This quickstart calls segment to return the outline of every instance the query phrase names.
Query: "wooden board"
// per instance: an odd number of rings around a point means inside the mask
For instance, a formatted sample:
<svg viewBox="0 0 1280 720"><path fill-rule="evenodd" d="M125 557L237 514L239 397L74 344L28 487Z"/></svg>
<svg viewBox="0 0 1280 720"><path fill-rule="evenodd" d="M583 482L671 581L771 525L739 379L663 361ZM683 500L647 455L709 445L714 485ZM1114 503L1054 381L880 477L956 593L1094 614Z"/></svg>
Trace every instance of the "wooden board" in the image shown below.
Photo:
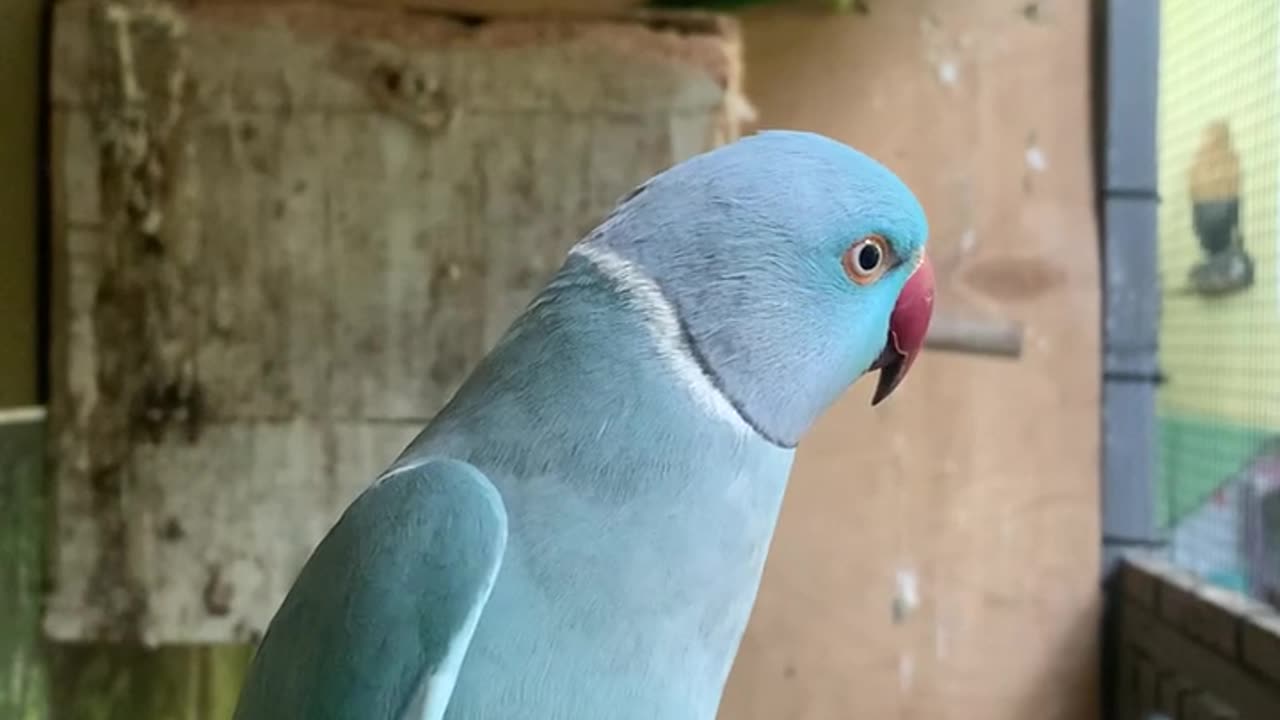
<svg viewBox="0 0 1280 720"><path fill-rule="evenodd" d="M43 532L45 443L44 411L41 407L0 409L0 679L0 717L16 720L42 720L47 713L50 687L39 623L41 588L44 579L43 564L44 536Z"/></svg>
<svg viewBox="0 0 1280 720"><path fill-rule="evenodd" d="M872 2L867 13L835 17L816 9L761 8L743 17L748 92L764 125L819 130L861 147L890 165L918 192L931 220L931 249L939 275L939 310L1014 319L1026 327L1024 354L1017 362L926 353L894 398L877 409L868 408L871 382L854 389L802 444L752 621L732 675L721 717L741 720L863 718L879 720L1081 720L1097 718L1096 649L1099 576L1099 262L1092 173L1087 2L922 1Z"/></svg>
<svg viewBox="0 0 1280 720"><path fill-rule="evenodd" d="M37 244L38 134L42 0L4 0L0 5L0 67L5 68L6 80L0 114L0 238L0 338L4 338L4 348L0 355L0 408L31 404L38 401L37 392Z"/></svg>
<svg viewBox="0 0 1280 720"><path fill-rule="evenodd" d="M426 422L578 239L629 189L658 169L736 136L738 48L734 24L705 15L663 20L500 21L476 23L436 16L309 4L119 5L72 2L58 5L54 43L54 393L51 410L59 516L46 632L62 640L125 639L154 643L249 641L261 632L308 553L344 507Z"/></svg>
<svg viewBox="0 0 1280 720"><path fill-rule="evenodd" d="M536 16L541 17L569 15L598 17L632 11L646 6L646 0L301 0L317 3L369 8L375 7L393 10L407 10L413 12L424 12L453 13L474 17L495 17ZM189 5L238 4L278 4L280 0L179 0Z"/></svg>
<svg viewBox="0 0 1280 720"><path fill-rule="evenodd" d="M46 520L48 513L45 410L41 407L0 409L0 679L0 718L7 720L170 720L174 718L229 718L253 647L235 646L142 648L134 646L83 644L49 644L42 638L41 617L45 583Z"/></svg>

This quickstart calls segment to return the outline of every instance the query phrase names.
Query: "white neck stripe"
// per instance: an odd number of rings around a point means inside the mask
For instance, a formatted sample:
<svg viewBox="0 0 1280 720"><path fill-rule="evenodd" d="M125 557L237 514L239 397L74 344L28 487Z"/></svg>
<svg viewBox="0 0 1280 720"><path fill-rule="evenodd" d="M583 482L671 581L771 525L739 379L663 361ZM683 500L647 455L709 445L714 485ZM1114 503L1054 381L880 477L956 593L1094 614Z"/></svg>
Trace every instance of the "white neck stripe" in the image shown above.
<svg viewBox="0 0 1280 720"><path fill-rule="evenodd" d="M754 430L725 396L711 381L697 362L681 331L675 308L654 281L632 263L605 248L586 242L574 246L569 253L587 260L634 301L634 307L639 310L659 355L680 383L705 412L729 424L736 430L745 434L755 434Z"/></svg>

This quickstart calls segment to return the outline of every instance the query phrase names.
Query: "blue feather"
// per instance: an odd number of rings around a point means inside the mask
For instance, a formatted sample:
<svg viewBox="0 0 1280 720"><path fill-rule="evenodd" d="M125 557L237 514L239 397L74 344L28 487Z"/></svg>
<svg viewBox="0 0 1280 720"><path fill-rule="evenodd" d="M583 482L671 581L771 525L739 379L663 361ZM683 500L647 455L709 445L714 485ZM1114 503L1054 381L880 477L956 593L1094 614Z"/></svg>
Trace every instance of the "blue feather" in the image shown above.
<svg viewBox="0 0 1280 720"><path fill-rule="evenodd" d="M297 717L438 720L513 718L712 720L752 608L798 440L826 406L865 371L883 347L894 302L926 243L927 225L915 197L891 172L863 154L816 134L765 132L679 164L639 187L571 253L565 264L438 415L398 458L382 481L358 500L317 549L271 625L254 663L236 720ZM854 285L843 273L840 257L850 243L872 232L886 237L900 263L871 286Z"/></svg>

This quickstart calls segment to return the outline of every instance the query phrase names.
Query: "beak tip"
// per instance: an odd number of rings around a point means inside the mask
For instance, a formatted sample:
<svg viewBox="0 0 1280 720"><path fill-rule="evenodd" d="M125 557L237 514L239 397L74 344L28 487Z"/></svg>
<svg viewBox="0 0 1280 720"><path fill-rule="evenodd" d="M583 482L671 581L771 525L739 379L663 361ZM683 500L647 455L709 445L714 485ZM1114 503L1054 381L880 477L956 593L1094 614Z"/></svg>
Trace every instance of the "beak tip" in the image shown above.
<svg viewBox="0 0 1280 720"><path fill-rule="evenodd" d="M878 363L879 375L871 403L873 408L885 401L895 390L904 376L908 358L895 349L890 344L882 355L883 363Z"/></svg>

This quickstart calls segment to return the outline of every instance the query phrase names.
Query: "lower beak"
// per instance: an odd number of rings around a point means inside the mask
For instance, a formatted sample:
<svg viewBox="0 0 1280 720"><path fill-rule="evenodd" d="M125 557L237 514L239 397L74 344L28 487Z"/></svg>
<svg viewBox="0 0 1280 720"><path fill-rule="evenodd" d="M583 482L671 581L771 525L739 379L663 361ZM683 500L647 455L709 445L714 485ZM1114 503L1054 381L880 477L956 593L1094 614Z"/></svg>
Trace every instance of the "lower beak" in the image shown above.
<svg viewBox="0 0 1280 720"><path fill-rule="evenodd" d="M880 355L868 370L875 371L880 371L872 403L873 407L888 398L904 377L907 364L906 356L895 349L891 339L886 344Z"/></svg>

